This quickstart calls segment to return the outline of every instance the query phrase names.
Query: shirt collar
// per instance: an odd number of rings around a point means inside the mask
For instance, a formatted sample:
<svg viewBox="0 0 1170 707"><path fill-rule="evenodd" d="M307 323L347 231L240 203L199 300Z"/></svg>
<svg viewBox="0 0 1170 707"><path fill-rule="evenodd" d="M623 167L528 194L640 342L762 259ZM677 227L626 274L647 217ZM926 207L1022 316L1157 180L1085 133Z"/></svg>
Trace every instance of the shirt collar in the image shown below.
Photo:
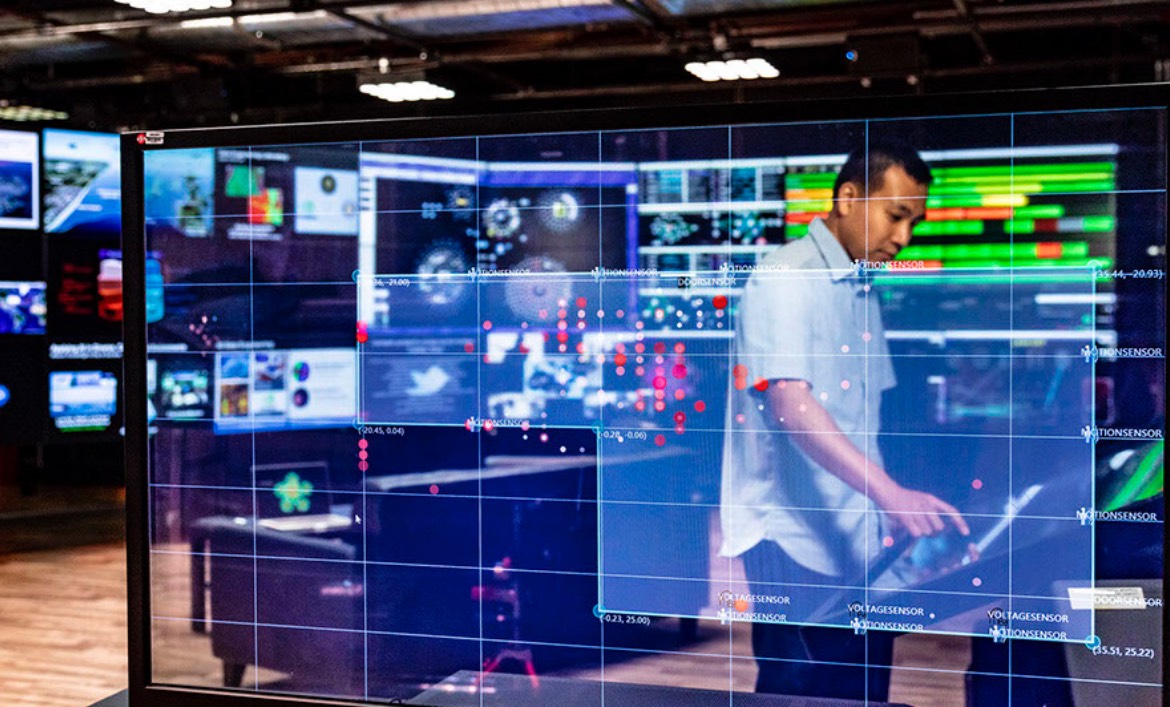
<svg viewBox="0 0 1170 707"><path fill-rule="evenodd" d="M850 276L858 274L859 269L849 256L841 244L827 227L822 219L818 217L810 223L809 236L818 249L825 264L829 270L831 281L838 282Z"/></svg>

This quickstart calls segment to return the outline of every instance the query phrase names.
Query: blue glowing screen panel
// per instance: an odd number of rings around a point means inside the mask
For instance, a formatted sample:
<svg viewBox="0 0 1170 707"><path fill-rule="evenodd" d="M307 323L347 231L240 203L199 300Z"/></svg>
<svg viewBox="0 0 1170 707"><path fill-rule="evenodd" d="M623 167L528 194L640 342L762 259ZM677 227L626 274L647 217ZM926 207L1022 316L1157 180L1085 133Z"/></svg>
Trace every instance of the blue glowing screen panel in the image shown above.
<svg viewBox="0 0 1170 707"><path fill-rule="evenodd" d="M47 311L44 282L0 282L0 334L45 334Z"/></svg>
<svg viewBox="0 0 1170 707"><path fill-rule="evenodd" d="M121 199L120 150L117 135L54 129L46 129L43 135L43 165L45 182L43 220L45 233L70 233L74 235L91 235L118 236L121 228Z"/></svg>
<svg viewBox="0 0 1170 707"><path fill-rule="evenodd" d="M40 226L39 136L33 132L0 130L0 229L35 230Z"/></svg>
<svg viewBox="0 0 1170 707"><path fill-rule="evenodd" d="M118 379L114 372L99 370L69 370L49 373L49 410L52 422L57 431L68 433L81 432L108 432L113 425L118 408Z"/></svg>
<svg viewBox="0 0 1170 707"><path fill-rule="evenodd" d="M839 704L1161 704L1166 188L1165 108L1142 108L514 135L146 150L144 157L152 682L205 689L426 705L624 704L645 693L669 703L720 704L780 695L844 700ZM118 416L110 374L81 370L53 373L50 407L58 430L85 429Z"/></svg>

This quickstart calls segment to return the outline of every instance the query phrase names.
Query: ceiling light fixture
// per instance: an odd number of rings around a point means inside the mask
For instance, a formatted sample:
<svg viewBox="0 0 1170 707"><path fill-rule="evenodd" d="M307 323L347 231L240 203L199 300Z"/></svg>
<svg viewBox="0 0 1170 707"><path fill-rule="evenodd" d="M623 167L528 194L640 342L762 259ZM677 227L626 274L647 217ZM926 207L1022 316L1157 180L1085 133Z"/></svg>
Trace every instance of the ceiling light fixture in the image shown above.
<svg viewBox="0 0 1170 707"><path fill-rule="evenodd" d="M200 18L188 20L184 20L179 23L180 28L187 29L229 28L233 26L235 20L231 17L210 17L208 18Z"/></svg>
<svg viewBox="0 0 1170 707"><path fill-rule="evenodd" d="M763 58L752 58L748 59L735 59L724 61L690 62L684 66L687 71L701 80L709 82L720 81L747 80L776 78L781 74L773 65Z"/></svg>
<svg viewBox="0 0 1170 707"><path fill-rule="evenodd" d="M69 118L69 113L38 107L20 104L10 105L0 101L0 120L19 122L35 122L55 120L64 120Z"/></svg>
<svg viewBox="0 0 1170 707"><path fill-rule="evenodd" d="M444 100L455 97L455 92L444 87L422 80L409 81L374 83L363 83L359 89L362 93L392 102L429 100Z"/></svg>
<svg viewBox="0 0 1170 707"><path fill-rule="evenodd" d="M461 17L484 16L528 12L537 12L570 8L583 8L612 5L612 0L483 0L476 2L465 0L432 0L428 2L408 3L394 3L384 7L378 5L377 12L393 23L402 23Z"/></svg>
<svg viewBox="0 0 1170 707"><path fill-rule="evenodd" d="M115 2L154 14L179 13L193 11L200 11L218 9L227 9L232 7L232 0L115 0Z"/></svg>
<svg viewBox="0 0 1170 707"><path fill-rule="evenodd" d="M284 24L299 21L321 19L328 17L328 13L322 10L317 10L308 12L278 12L246 15L239 17L239 23L247 25Z"/></svg>

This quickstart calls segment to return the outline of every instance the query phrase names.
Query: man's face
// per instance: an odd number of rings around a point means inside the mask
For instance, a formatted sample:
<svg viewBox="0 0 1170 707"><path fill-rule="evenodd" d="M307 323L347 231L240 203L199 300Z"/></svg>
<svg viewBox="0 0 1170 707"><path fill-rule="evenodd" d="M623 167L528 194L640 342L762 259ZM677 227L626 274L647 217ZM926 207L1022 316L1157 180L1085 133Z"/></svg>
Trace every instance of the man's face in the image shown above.
<svg viewBox="0 0 1170 707"><path fill-rule="evenodd" d="M836 207L841 217L837 236L852 260L864 260L872 262L889 262L910 242L913 228L925 217L927 186L916 182L901 166L892 166L884 172L881 189L871 189L867 199L862 193L863 186L849 182L841 186Z"/></svg>

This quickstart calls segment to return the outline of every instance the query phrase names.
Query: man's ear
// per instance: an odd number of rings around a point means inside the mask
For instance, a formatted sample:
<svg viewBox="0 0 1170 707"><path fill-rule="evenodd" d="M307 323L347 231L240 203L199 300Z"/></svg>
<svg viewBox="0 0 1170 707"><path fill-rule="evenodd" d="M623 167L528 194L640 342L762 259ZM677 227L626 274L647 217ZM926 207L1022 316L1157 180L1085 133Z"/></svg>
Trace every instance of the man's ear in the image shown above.
<svg viewBox="0 0 1170 707"><path fill-rule="evenodd" d="M856 208L859 202L860 190L858 186L852 182L845 182L839 187L837 199L834 206L836 210L841 216L846 217Z"/></svg>

